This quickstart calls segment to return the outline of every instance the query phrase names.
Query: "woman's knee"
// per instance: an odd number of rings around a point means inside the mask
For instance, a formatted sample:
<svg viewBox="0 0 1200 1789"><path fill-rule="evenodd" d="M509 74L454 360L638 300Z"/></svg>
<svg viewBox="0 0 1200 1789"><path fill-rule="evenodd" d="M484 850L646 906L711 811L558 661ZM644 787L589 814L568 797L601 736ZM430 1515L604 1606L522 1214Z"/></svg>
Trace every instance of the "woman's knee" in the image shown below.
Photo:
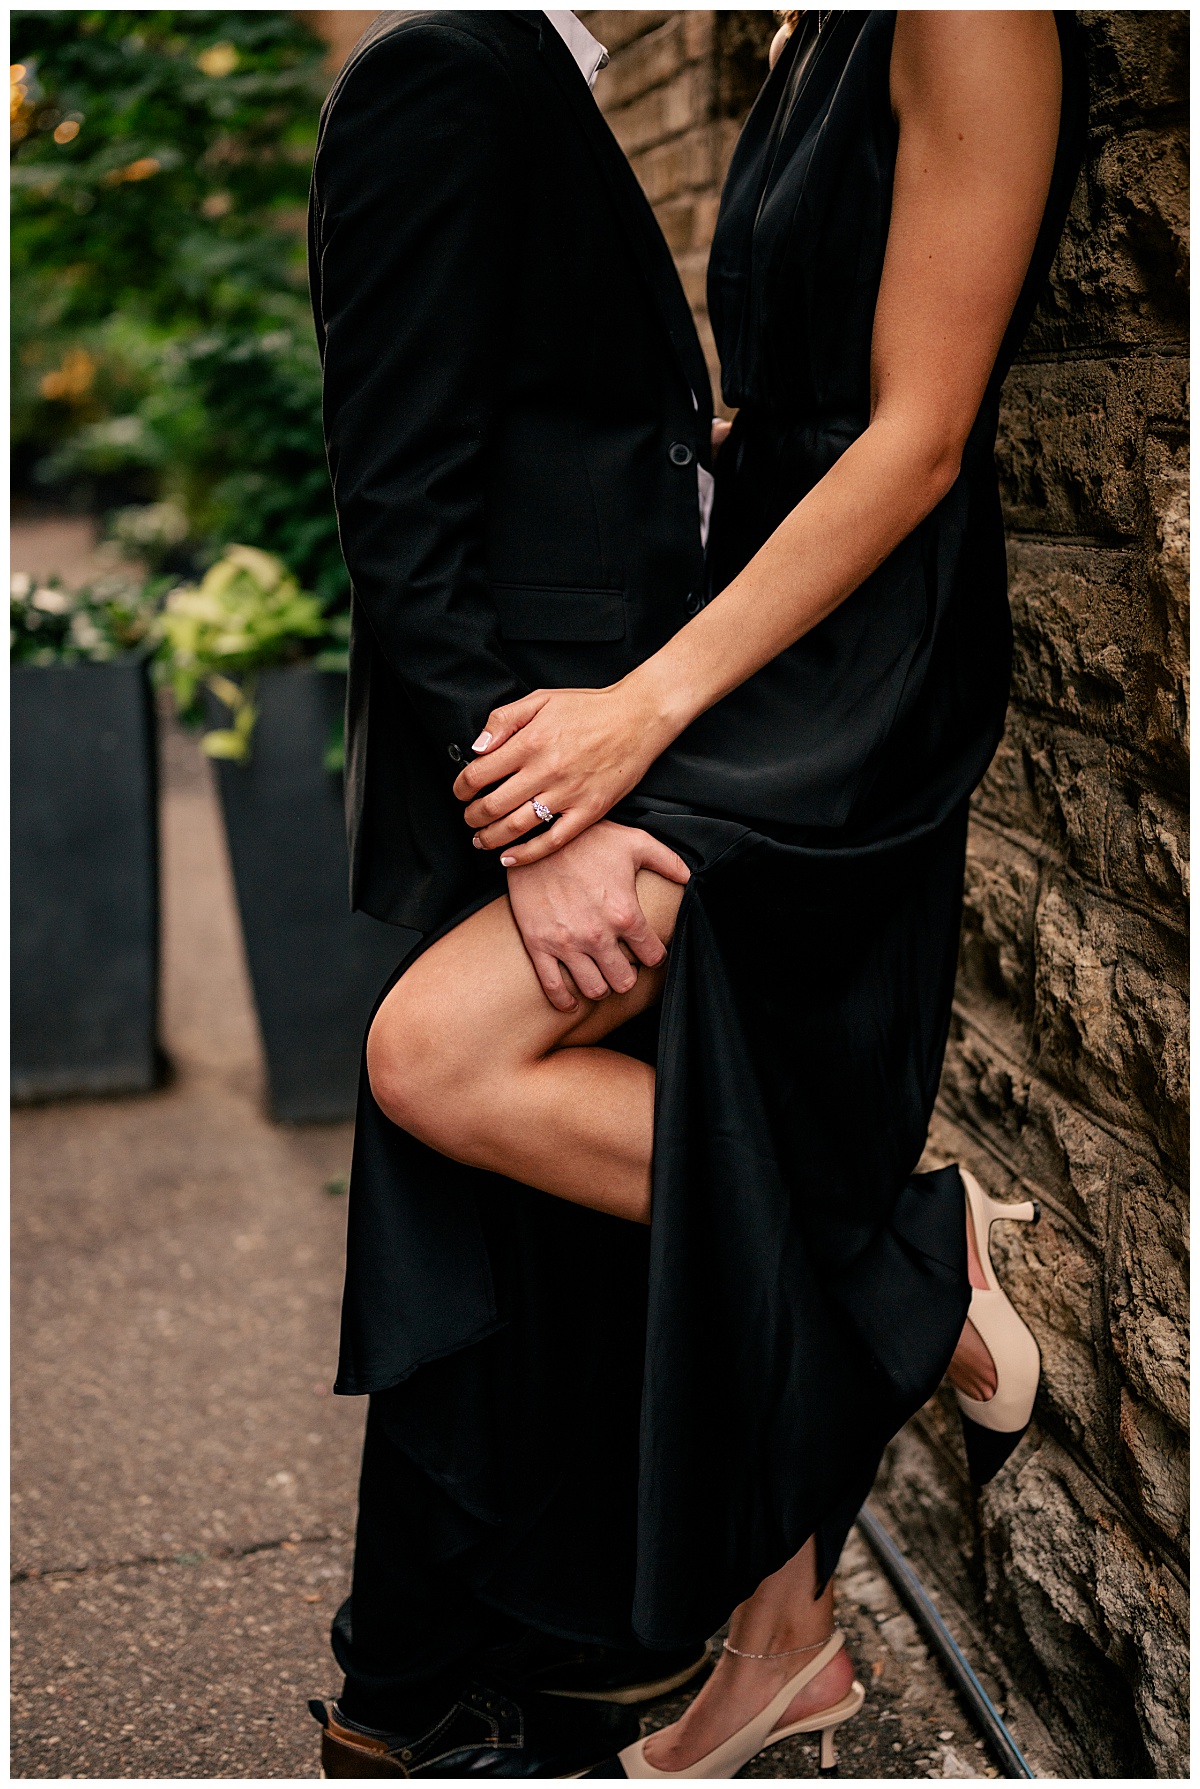
<svg viewBox="0 0 1200 1789"><path fill-rule="evenodd" d="M405 986L406 976L390 992L373 1021L367 1040L366 1063L373 1098L388 1118L402 1128L420 1135L439 1120L454 1085L463 1079L454 1027L446 1022L446 1015L420 986Z"/></svg>

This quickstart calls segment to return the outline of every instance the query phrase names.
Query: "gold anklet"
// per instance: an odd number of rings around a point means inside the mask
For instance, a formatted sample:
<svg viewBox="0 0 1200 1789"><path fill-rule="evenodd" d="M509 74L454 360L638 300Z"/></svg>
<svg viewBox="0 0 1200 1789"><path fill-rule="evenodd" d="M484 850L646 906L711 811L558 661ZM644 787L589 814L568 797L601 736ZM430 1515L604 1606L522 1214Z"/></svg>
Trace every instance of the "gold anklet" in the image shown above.
<svg viewBox="0 0 1200 1789"><path fill-rule="evenodd" d="M739 1658L754 1660L767 1660L796 1655L809 1651L817 1650L826 1645L839 1630L836 1625L823 1640L804 1646L773 1652L760 1653L743 1651L731 1645L727 1638L722 1643L723 1650Z"/></svg>

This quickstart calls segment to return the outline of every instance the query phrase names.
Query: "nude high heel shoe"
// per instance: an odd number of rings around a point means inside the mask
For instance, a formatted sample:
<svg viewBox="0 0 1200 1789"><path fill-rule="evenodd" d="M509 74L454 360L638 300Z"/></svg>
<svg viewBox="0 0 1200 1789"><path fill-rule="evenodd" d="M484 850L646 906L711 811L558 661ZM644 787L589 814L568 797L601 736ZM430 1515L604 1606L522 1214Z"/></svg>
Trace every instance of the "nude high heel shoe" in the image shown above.
<svg viewBox="0 0 1200 1789"><path fill-rule="evenodd" d="M655 1768L644 1756L645 1739L640 1739L618 1753L620 1765L626 1778L670 1780L731 1778L760 1751L796 1734L821 1732L820 1773L833 1774L836 1764L835 1729L858 1713L865 1701L865 1690L857 1679L839 1703L775 1730L775 1723L796 1695L830 1662L845 1643L841 1630L835 1630L820 1652L782 1687L765 1709L718 1747L681 1771L666 1771Z"/></svg>
<svg viewBox="0 0 1200 1789"><path fill-rule="evenodd" d="M998 1281L990 1255L990 1228L997 1219L1036 1223L1040 1214L1036 1201L1002 1203L992 1199L968 1171L959 1168L967 1200L968 1221L973 1225L977 1251L987 1282L987 1289L973 1288L968 1316L992 1358L997 1380L996 1392L989 1400L976 1400L957 1390L955 1395L959 1406L971 1480L977 1487L990 1482L1012 1453L1029 1427L1040 1376L1040 1353L1035 1338L1019 1316Z"/></svg>

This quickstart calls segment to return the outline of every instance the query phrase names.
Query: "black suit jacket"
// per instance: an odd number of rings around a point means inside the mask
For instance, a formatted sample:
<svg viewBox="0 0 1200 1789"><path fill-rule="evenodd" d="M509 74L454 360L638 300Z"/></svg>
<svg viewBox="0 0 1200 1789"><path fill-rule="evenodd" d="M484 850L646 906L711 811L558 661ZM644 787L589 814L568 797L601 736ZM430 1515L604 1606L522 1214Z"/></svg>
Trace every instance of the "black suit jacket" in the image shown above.
<svg viewBox="0 0 1200 1789"><path fill-rule="evenodd" d="M701 577L696 461L707 464L711 403L705 363L675 267L646 199L567 48L541 12L441 12L381 14L351 53L322 110L309 211L310 288L323 364L325 433L341 542L353 587L346 774L352 905L387 921L429 931L504 878L494 855L475 852L451 785L491 707L535 687L609 684L653 652L688 618Z"/></svg>

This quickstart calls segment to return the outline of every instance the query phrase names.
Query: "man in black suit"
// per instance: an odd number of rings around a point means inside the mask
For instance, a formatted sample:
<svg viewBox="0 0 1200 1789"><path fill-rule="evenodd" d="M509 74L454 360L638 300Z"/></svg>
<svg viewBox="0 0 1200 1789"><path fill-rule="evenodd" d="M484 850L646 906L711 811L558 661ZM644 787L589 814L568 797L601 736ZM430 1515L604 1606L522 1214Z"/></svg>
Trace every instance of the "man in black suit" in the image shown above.
<svg viewBox="0 0 1200 1789"><path fill-rule="evenodd" d="M324 368L324 422L342 545L353 585L346 780L353 906L429 935L506 891L497 854L475 851L452 785L491 709L536 687L610 685L648 657L697 610L702 561L710 405L706 366L669 252L635 178L588 90L605 54L571 13L447 11L380 15L349 56L322 114L310 205L310 284ZM347 1686L332 1711L319 1704L326 1775L575 1775L637 1735L636 1704L695 1675L701 1659L565 1643L452 1595L433 1568L405 1553L406 1500L426 1495L399 1451L368 1424L353 1597L334 1629ZM379 1298L369 1291L373 1217L361 1204L353 1215L343 1324L378 1367L348 1370L345 1347L338 1387L372 1393L372 1416L403 1375ZM610 882L630 890L638 867L661 867L665 848L638 828L601 824ZM662 956L656 937L626 938L644 962ZM538 906L538 878L528 870L526 908ZM576 977L602 975L599 952ZM544 869L559 876L570 846Z"/></svg>

